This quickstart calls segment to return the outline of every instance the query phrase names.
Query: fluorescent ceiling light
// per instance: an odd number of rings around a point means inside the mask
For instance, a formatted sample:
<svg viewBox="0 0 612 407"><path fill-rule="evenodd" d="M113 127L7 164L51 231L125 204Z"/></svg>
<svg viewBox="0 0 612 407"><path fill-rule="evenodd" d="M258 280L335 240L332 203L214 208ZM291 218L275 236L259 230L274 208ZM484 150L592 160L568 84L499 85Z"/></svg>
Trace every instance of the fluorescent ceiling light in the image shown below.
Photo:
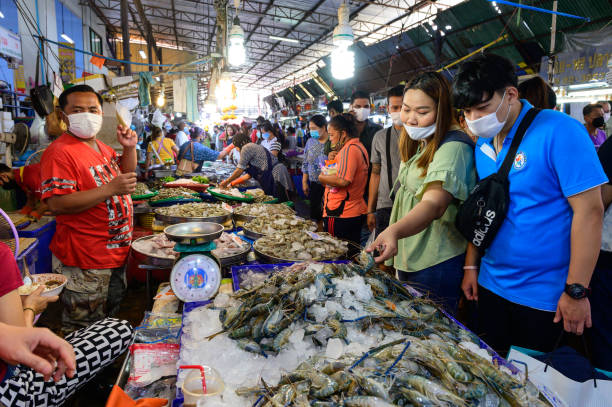
<svg viewBox="0 0 612 407"><path fill-rule="evenodd" d="M597 81L593 81L585 83L572 85L568 86L570 90L576 90L594 88L603 87L607 86L607 82Z"/></svg>
<svg viewBox="0 0 612 407"><path fill-rule="evenodd" d="M147 57L146 53L142 50L139 50L139 53L142 59L146 59Z"/></svg>
<svg viewBox="0 0 612 407"><path fill-rule="evenodd" d="M2 18L2 19L6 17L4 15L0 10L0 18Z"/></svg>
<svg viewBox="0 0 612 407"><path fill-rule="evenodd" d="M568 96L573 97L599 97L603 99L603 97L612 94L612 89L611 87L607 87L605 88L599 88L587 90L577 91L573 92L575 91L570 92Z"/></svg>
<svg viewBox="0 0 612 407"><path fill-rule="evenodd" d="M281 41L295 43L299 44L299 41L295 39L283 37L280 37L271 35L270 34L269 39Z"/></svg>
<svg viewBox="0 0 612 407"><path fill-rule="evenodd" d="M446 30L450 30L453 28L449 25L446 25L445 28Z"/></svg>
<svg viewBox="0 0 612 407"><path fill-rule="evenodd" d="M67 34L63 33L61 34L61 38L62 38L67 42L71 44L74 44L74 42Z"/></svg>

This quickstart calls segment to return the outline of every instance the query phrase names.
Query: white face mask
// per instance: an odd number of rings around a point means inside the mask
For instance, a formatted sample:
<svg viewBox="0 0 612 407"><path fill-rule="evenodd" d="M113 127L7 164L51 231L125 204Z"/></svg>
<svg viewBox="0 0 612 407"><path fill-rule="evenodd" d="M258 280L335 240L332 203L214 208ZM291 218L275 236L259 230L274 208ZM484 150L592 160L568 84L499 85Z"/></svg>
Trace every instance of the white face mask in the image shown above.
<svg viewBox="0 0 612 407"><path fill-rule="evenodd" d="M419 127L409 126L404 123L404 128L405 128L410 138L414 140L421 140L426 138L434 134L436 127L436 123L426 127Z"/></svg>
<svg viewBox="0 0 612 407"><path fill-rule="evenodd" d="M101 129L103 121L103 116L87 112L77 113L68 115L69 125L68 129L70 133L79 138L84 139L89 139L95 137Z"/></svg>
<svg viewBox="0 0 612 407"><path fill-rule="evenodd" d="M398 126L402 125L402 120L401 122L400 116L401 112L393 112L389 114L391 118L394 126Z"/></svg>
<svg viewBox="0 0 612 407"><path fill-rule="evenodd" d="M503 103L506 94L506 90L496 111L473 121L465 117L466 122L471 132L478 137L487 138L491 138L497 135L502 130L505 125L511 109L509 105L507 116L501 123L497 118L497 113Z"/></svg>
<svg viewBox="0 0 612 407"><path fill-rule="evenodd" d="M362 122L366 120L370 114L370 109L368 108L356 108L354 109L355 115L355 117L357 121Z"/></svg>
<svg viewBox="0 0 612 407"><path fill-rule="evenodd" d="M610 120L611 114L609 111L608 113L604 113L603 118L604 116L604 122L606 122L606 123Z"/></svg>

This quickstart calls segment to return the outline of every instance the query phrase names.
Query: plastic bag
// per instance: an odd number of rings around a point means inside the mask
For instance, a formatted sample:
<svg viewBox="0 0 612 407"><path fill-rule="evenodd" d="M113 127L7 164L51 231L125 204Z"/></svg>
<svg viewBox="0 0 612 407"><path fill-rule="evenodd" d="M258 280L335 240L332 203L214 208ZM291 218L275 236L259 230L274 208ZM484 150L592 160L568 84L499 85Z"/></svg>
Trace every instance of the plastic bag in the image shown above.
<svg viewBox="0 0 612 407"><path fill-rule="evenodd" d="M135 328L135 341L138 343L148 344L165 343L169 343L174 344L179 342L180 331L182 324L182 317L178 314L145 312L145 317L141 325Z"/></svg>
<svg viewBox="0 0 612 407"><path fill-rule="evenodd" d="M134 344L130 346L130 353L132 357L132 363L128 380L131 385L140 387L149 385L165 376L176 376L176 364L178 360L180 348L178 344Z"/></svg>
<svg viewBox="0 0 612 407"><path fill-rule="evenodd" d="M163 129L163 125L166 120L166 118L158 108L153 114L153 116L151 122L152 125Z"/></svg>
<svg viewBox="0 0 612 407"><path fill-rule="evenodd" d="M119 101L115 104L116 110L116 117L120 125L124 127L130 127L132 123L132 115L130 112L130 110Z"/></svg>

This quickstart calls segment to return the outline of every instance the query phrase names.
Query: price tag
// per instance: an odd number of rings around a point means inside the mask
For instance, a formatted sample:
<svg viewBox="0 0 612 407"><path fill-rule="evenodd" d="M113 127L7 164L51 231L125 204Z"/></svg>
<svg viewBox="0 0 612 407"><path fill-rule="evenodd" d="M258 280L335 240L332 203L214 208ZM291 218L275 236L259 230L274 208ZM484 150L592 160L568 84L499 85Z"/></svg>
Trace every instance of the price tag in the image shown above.
<svg viewBox="0 0 612 407"><path fill-rule="evenodd" d="M309 236L315 240L321 240L324 238L322 237L316 233L311 231L305 231Z"/></svg>

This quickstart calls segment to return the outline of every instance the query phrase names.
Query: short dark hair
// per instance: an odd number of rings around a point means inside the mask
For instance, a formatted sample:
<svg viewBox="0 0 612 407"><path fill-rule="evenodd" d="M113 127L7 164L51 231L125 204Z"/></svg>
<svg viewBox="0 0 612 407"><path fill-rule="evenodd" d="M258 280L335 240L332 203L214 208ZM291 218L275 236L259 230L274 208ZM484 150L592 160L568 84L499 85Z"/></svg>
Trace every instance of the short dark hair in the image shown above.
<svg viewBox="0 0 612 407"><path fill-rule="evenodd" d="M152 130L151 135L152 140L156 139L157 137L161 137L163 134L163 132L161 128L156 126L152 126Z"/></svg>
<svg viewBox="0 0 612 407"><path fill-rule="evenodd" d="M343 113L338 115L331 119L329 126L333 127L336 130L341 132L344 131L346 132L349 138L354 138L359 137L356 125L356 121L353 115L349 113Z"/></svg>
<svg viewBox="0 0 612 407"><path fill-rule="evenodd" d="M246 134L242 132L238 133L239 134L234 135L233 140L232 142L234 146L238 148L242 148L245 145L251 142L250 137Z"/></svg>
<svg viewBox="0 0 612 407"><path fill-rule="evenodd" d="M598 109L603 109L603 106L600 104L587 104L583 109L583 114L584 116L588 116L593 110Z"/></svg>
<svg viewBox="0 0 612 407"><path fill-rule="evenodd" d="M1 163L0 164L0 173L10 172L11 170L11 168L6 165L7 164Z"/></svg>
<svg viewBox="0 0 612 407"><path fill-rule="evenodd" d="M63 111L68 102L68 97L70 94L79 92L84 93L92 93L96 95L101 107L103 106L103 101L102 96L95 91L91 86L87 85L76 85L67 89L62 92L59 98L59 106Z"/></svg>
<svg viewBox="0 0 612 407"><path fill-rule="evenodd" d="M192 139L196 139L203 133L203 129L200 129L202 128L196 126L191 129L190 130L190 138Z"/></svg>
<svg viewBox="0 0 612 407"><path fill-rule="evenodd" d="M453 83L453 100L456 108L464 108L474 106L484 102L492 98L494 93L509 86L518 87L518 80L515 72L515 68L511 61L503 57L493 54L487 54L483 55L479 55L461 64L455 76ZM483 100L485 96L489 99Z"/></svg>
<svg viewBox="0 0 612 407"><path fill-rule="evenodd" d="M256 121L258 124L259 125L264 124L262 123L266 121L266 119L262 116L258 116L256 119Z"/></svg>
<svg viewBox="0 0 612 407"><path fill-rule="evenodd" d="M387 99L389 99L391 97L403 97L404 91L404 86L400 85L396 85L398 86L393 87L388 91L387 95Z"/></svg>
<svg viewBox="0 0 612 407"><path fill-rule="evenodd" d="M296 129L292 126L289 126L287 129L287 133L290 134L294 134L296 133Z"/></svg>
<svg viewBox="0 0 612 407"><path fill-rule="evenodd" d="M325 117L322 115L319 114L312 116L309 121L309 122L313 122L316 126L321 128L326 126L327 125L327 121Z"/></svg>
<svg viewBox="0 0 612 407"><path fill-rule="evenodd" d="M356 99L360 99L364 98L369 100L369 94L366 92L362 90L355 90L351 96L351 100L350 103L353 104Z"/></svg>
<svg viewBox="0 0 612 407"><path fill-rule="evenodd" d="M335 99L328 103L326 107L328 112L332 109L339 113L343 113L344 109L344 107L342 101L338 99Z"/></svg>

